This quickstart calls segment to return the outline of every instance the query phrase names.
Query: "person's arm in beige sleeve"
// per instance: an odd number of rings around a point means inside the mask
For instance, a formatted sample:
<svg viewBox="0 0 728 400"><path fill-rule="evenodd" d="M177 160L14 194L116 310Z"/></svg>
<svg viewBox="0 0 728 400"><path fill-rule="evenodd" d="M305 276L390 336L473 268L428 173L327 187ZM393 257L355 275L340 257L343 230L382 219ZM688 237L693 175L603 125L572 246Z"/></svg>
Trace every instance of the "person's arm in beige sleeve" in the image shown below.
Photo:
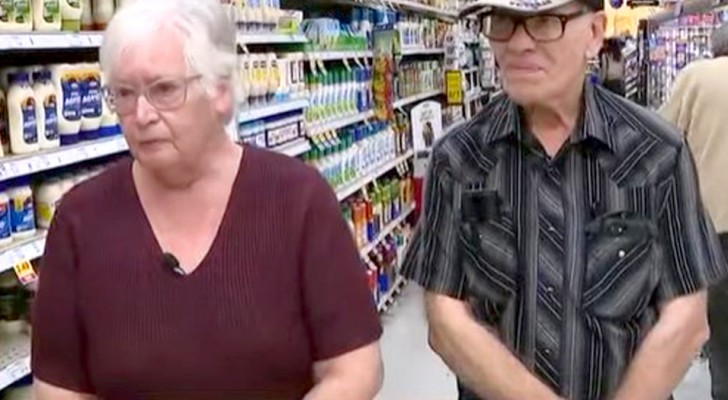
<svg viewBox="0 0 728 400"><path fill-rule="evenodd" d="M687 88L689 80L690 69L681 72L677 77L673 85L671 94L669 98L660 108L658 112L664 118L678 127L683 134L687 136L687 130L690 125L690 114L687 104L693 100L687 97L690 94Z"/></svg>

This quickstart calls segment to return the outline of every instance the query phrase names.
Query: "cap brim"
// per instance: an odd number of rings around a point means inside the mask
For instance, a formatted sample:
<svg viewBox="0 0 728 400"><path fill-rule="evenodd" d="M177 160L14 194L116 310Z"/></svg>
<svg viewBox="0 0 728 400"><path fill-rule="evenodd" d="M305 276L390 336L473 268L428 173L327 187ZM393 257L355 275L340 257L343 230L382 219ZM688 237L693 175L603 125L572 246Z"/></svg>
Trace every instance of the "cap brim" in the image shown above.
<svg viewBox="0 0 728 400"><path fill-rule="evenodd" d="M459 19L473 15L478 15L489 12L494 9L498 9L527 14L531 14L549 11L569 3L574 0L555 0L551 1L547 0L478 0L478 1L470 3L460 8L459 13Z"/></svg>

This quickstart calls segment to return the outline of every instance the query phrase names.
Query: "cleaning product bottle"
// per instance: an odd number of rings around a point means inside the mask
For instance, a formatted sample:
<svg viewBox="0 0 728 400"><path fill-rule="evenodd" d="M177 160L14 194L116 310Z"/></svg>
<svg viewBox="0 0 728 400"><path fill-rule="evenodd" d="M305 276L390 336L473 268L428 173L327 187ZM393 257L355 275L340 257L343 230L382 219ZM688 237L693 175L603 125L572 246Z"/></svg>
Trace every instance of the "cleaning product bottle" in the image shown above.
<svg viewBox="0 0 728 400"><path fill-rule="evenodd" d="M81 107L81 93L77 68L76 66L69 64L58 64L51 67L51 79L55 87L58 100L58 127L62 146L78 143L82 120Z"/></svg>
<svg viewBox="0 0 728 400"><path fill-rule="evenodd" d="M88 63L80 65L80 69L81 111L82 119L80 135L80 140L93 140L98 138L101 121L102 113L101 74L99 64Z"/></svg>
<svg viewBox="0 0 728 400"><path fill-rule="evenodd" d="M34 73L34 82L33 89L35 93L39 116L38 120L39 142L40 149L48 149L55 148L60 146L60 137L58 129L58 100L56 89L51 81L51 73L48 69Z"/></svg>
<svg viewBox="0 0 728 400"><path fill-rule="evenodd" d="M102 107L102 113L100 122L99 135L101 137L107 137L116 135L120 133L119 128L119 124L118 115L108 106L107 102L102 99L101 103ZM101 83L103 88L106 84L106 79L103 73L101 73Z"/></svg>
<svg viewBox="0 0 728 400"><path fill-rule="evenodd" d="M62 22L62 30L67 31L71 31L78 32L81 28L81 21L83 10L83 5L80 0L60 0L60 7Z"/></svg>
<svg viewBox="0 0 728 400"><path fill-rule="evenodd" d="M11 152L14 154L28 154L39 150L35 94L30 84L28 73L19 72L11 75L11 86L7 97Z"/></svg>
<svg viewBox="0 0 728 400"><path fill-rule="evenodd" d="M106 27L110 21L113 16L114 12L114 0L93 0L92 4L93 14L93 20L95 29L103 31Z"/></svg>
<svg viewBox="0 0 728 400"><path fill-rule="evenodd" d="M32 6L33 10L33 27L35 31L60 31L62 22L61 23L60 0L33 0Z"/></svg>
<svg viewBox="0 0 728 400"><path fill-rule="evenodd" d="M44 182L37 187L34 194L35 196L36 220L38 227L45 229L49 228L58 206L64 194L61 181L55 180L49 180Z"/></svg>
<svg viewBox="0 0 728 400"><path fill-rule="evenodd" d="M11 211L12 235L14 240L26 239L35 235L36 231L35 217L33 199L33 194L30 185L29 177L26 176L10 181L8 195L10 199Z"/></svg>
<svg viewBox="0 0 728 400"><path fill-rule="evenodd" d="M13 0L13 22L15 27L15 31L21 32L27 32L32 31L33 27L33 15L32 11L31 0Z"/></svg>
<svg viewBox="0 0 728 400"><path fill-rule="evenodd" d="M81 31L90 31L94 29L94 22L93 15L92 4L91 0L82 0L81 7L82 11L81 16Z"/></svg>

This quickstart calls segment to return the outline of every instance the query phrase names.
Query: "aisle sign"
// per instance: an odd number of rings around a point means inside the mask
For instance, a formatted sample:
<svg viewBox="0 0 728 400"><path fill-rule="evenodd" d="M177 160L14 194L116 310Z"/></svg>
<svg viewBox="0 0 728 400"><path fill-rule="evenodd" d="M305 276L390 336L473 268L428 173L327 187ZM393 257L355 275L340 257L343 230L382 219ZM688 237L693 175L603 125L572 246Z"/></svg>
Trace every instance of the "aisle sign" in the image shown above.
<svg viewBox="0 0 728 400"><path fill-rule="evenodd" d="M27 285L35 282L38 278L38 276L30 262L26 260L14 266L14 270L18 279L23 285Z"/></svg>
<svg viewBox="0 0 728 400"><path fill-rule="evenodd" d="M458 105L463 103L462 76L461 71L455 70L451 70L446 72L446 85L447 101L449 105Z"/></svg>

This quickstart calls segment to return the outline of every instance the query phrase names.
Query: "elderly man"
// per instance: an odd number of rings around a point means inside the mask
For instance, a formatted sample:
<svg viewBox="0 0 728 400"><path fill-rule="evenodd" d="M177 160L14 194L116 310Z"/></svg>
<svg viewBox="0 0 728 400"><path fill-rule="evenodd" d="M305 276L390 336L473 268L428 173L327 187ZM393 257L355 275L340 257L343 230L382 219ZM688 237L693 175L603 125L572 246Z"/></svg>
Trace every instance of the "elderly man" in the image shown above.
<svg viewBox="0 0 728 400"><path fill-rule="evenodd" d="M714 32L712 36L712 51L714 58L691 63L679 74L674 86L670 100L665 104L661 112L666 118L677 125L684 133L696 161L698 175L702 183L701 190L706 206L715 223L723 248L723 253L728 253L728 192L725 187L725 173L728 169L728 137L725 132L728 125L728 116L725 98L728 88L728 22ZM712 394L714 400L728 400L728 279L709 289L708 303L709 321L712 335L709 344L709 355L712 380Z"/></svg>
<svg viewBox="0 0 728 400"><path fill-rule="evenodd" d="M709 335L706 313L706 288L727 273L718 239L701 203L691 155L675 128L654 114L584 80L588 60L597 56L604 36L605 19L601 0L567 1L484 0L469 6L466 11L479 13L502 74L504 89L478 116L434 146L426 187L424 212L404 268L405 275L425 287L431 346L459 377L460 399L667 400Z"/></svg>

